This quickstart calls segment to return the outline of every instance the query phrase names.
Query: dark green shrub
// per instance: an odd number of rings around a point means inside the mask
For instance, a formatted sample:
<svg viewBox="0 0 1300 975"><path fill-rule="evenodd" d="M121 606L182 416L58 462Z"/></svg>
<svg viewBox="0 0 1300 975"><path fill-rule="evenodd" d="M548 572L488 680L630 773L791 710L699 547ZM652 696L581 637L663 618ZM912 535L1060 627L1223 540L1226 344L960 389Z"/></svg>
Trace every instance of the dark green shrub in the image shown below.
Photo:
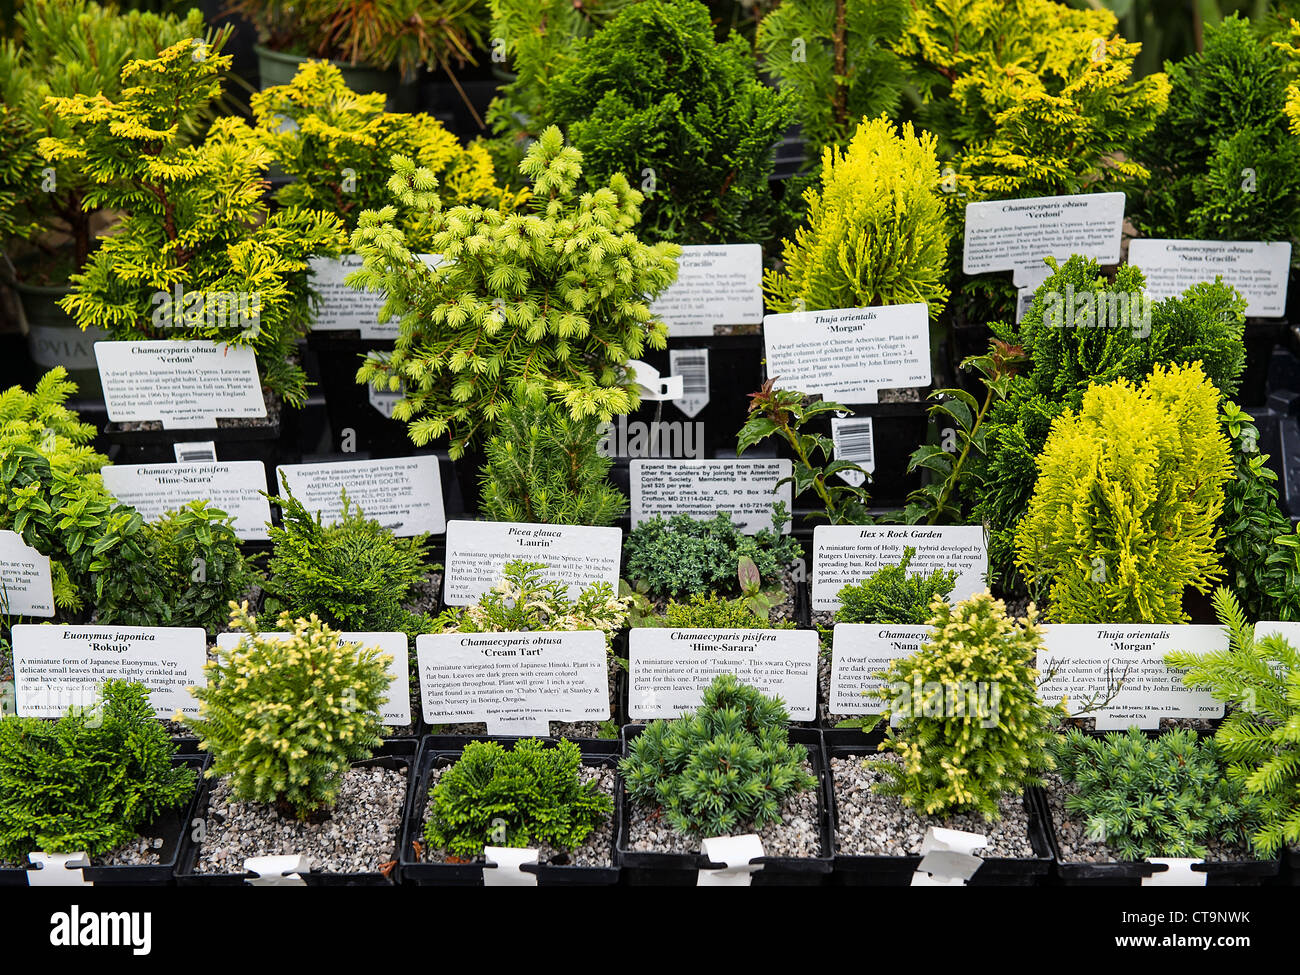
<svg viewBox="0 0 1300 975"><path fill-rule="evenodd" d="M928 575L906 572L915 553L915 548L905 547L902 562L883 567L861 582L844 586L838 593L840 608L835 612L834 622L891 625L925 625L932 617L931 606L935 598L946 598L955 587L956 572L935 570Z"/></svg>
<svg viewBox="0 0 1300 975"><path fill-rule="evenodd" d="M768 616L757 612L742 598L731 600L719 598L716 593L704 594L696 593L686 602L669 601L662 616L650 622L644 622L640 625L654 625L684 629L742 629L795 628L795 623L788 621L775 624L769 621Z"/></svg>

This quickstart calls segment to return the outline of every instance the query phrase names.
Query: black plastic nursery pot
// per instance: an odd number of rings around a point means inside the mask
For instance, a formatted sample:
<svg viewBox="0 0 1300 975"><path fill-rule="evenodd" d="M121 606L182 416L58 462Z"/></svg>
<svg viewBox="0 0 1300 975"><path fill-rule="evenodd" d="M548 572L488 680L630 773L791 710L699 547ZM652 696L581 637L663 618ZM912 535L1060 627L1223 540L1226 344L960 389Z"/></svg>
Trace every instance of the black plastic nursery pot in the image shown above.
<svg viewBox="0 0 1300 975"><path fill-rule="evenodd" d="M356 374L366 354L373 350L391 350L394 342L377 339L362 340L346 333L314 332L308 335L306 342L319 370L319 383L325 402L333 449L373 458L405 456L414 450L405 423L386 416L370 402L370 386L356 382Z"/></svg>
<svg viewBox="0 0 1300 975"><path fill-rule="evenodd" d="M968 881L968 886L1038 886L1047 883L1051 871L1053 847L1049 838L1050 821L1046 819L1036 790L1030 788L1022 798L1028 817L1029 838L1036 855L1032 858L988 857ZM870 856L841 854L836 850L831 881L836 886L909 886L923 858L919 855L895 856ZM833 841L838 831L838 815L833 774L829 769L829 760L834 758L867 757L877 754L877 745L884 739L884 727L878 726L865 734L859 730L830 730L823 732L828 760L828 770L825 778Z"/></svg>
<svg viewBox="0 0 1300 975"><path fill-rule="evenodd" d="M140 836L154 836L163 840L163 846L158 850L158 863L134 865L107 865L84 867L81 871L84 880L97 886L166 886L171 884L201 795L205 792L205 785L200 777L193 794L183 806L160 814L154 821L140 830ZM0 886L30 886L35 867L28 865L23 867L0 868ZM200 775L210 762L206 755L177 755L173 764L188 766Z"/></svg>
<svg viewBox="0 0 1300 975"><path fill-rule="evenodd" d="M832 869L830 819L825 797L827 766L821 733L815 728L790 727L789 741L807 748L818 783L818 826L821 842L822 855L817 857L764 857L759 860L763 867L752 875L752 886L820 886L825 885ZM633 886L694 886L698 883L699 871L710 868L710 861L701 853L682 854L633 851L629 849L630 803L621 776L617 782L617 850L625 884ZM645 725L626 725L622 730L623 756L627 756L629 743L643 732Z"/></svg>
<svg viewBox="0 0 1300 975"><path fill-rule="evenodd" d="M255 876L251 873L195 873L202 843L197 841L192 831L187 831L174 877L178 886L244 886ZM421 743L416 738L391 738L374 751L372 759L354 763L353 767L368 768L378 767L408 770L403 811L409 808L412 787ZM394 842L393 855L387 864L378 865L376 870L354 873L329 873L315 869L301 875L307 886L390 886L396 882L395 871L402 830L400 824ZM193 813L194 819L206 820L212 782L204 780ZM386 874L381 867L392 865Z"/></svg>
<svg viewBox="0 0 1300 975"><path fill-rule="evenodd" d="M459 759L466 745L475 741L495 741L509 749L520 739L516 737L490 736L431 735L426 737L403 827L399 859L400 878L404 885L429 886L484 886L484 872L489 869L483 862L449 863L426 861L417 852L422 839L432 771L436 768L450 766ZM538 886L611 886L619 884L620 872L612 834L610 838L610 867L581 866L570 864L525 864L521 868L525 873L536 873ZM618 740L572 739L580 748L584 766L615 766L620 752ZM620 823L617 796L612 825L616 833ZM544 737L543 742L553 745L558 739Z"/></svg>

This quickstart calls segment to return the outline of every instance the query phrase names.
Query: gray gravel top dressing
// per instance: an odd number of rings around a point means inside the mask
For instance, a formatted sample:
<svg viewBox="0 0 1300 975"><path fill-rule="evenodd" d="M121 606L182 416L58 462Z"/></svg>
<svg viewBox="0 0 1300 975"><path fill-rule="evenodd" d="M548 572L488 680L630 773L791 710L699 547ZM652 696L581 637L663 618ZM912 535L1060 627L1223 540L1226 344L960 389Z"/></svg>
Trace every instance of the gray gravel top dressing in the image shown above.
<svg viewBox="0 0 1300 975"><path fill-rule="evenodd" d="M205 825L205 837L194 869L196 874L223 873L243 874L244 859L259 856L301 854L312 858L314 868L331 873L376 872L395 857L406 792L407 771L382 768L352 768L344 774L338 799L330 818L320 823L302 823L282 818L273 804L234 801L225 779L213 783Z"/></svg>
<svg viewBox="0 0 1300 975"><path fill-rule="evenodd" d="M1065 782L1055 773L1048 773L1044 775L1045 785L1044 789L1062 861L1096 863L1119 862L1120 856L1099 839L1092 839L1087 835L1086 820L1082 814L1066 812L1065 804L1067 796L1077 791L1074 786ZM1207 842L1207 861L1238 861L1255 859L1244 845L1225 843L1217 839Z"/></svg>
<svg viewBox="0 0 1300 975"><path fill-rule="evenodd" d="M762 841L765 855L775 857L798 857L809 858L824 855L821 846L817 787L788 797L781 810L781 821L756 831L748 825L735 829L735 835L757 832ZM686 836L675 829L654 810L628 800L628 850L638 852L683 854L701 852L701 838ZM806 760L804 767L808 773L815 773L811 762Z"/></svg>
<svg viewBox="0 0 1300 975"><path fill-rule="evenodd" d="M1028 815L1020 797L1006 797L1000 801L1001 818L990 823L978 815L966 814L942 818L921 815L905 806L899 797L878 795L872 787L884 779L883 774L866 768L863 756L832 759L830 763L838 818L835 840L837 854L855 856L892 856L919 855L927 827L948 828L983 834L989 838L989 845L974 852L981 857L1036 858L1029 836ZM886 753L870 757L875 760L898 762L897 756Z"/></svg>
<svg viewBox="0 0 1300 975"><path fill-rule="evenodd" d="M613 813L591 831L580 846L567 855L567 865L583 867L612 867ZM584 766L579 769L579 778L584 784L595 780L600 791L613 799L615 785L616 769L612 766ZM547 844L540 844L538 863L544 864L551 863L558 857L565 857L565 853ZM426 848L423 852L422 862L446 862L447 854L441 850L431 850ZM429 783L430 793L449 766L432 768ZM429 808L427 803L422 823L427 824ZM484 862L485 858L481 856L474 860L478 863Z"/></svg>
<svg viewBox="0 0 1300 975"><path fill-rule="evenodd" d="M157 865L162 862L160 852L165 840L160 836L141 834L104 855L90 858L93 866L124 866ZM21 864L0 859L0 869L12 869L27 866L25 862Z"/></svg>

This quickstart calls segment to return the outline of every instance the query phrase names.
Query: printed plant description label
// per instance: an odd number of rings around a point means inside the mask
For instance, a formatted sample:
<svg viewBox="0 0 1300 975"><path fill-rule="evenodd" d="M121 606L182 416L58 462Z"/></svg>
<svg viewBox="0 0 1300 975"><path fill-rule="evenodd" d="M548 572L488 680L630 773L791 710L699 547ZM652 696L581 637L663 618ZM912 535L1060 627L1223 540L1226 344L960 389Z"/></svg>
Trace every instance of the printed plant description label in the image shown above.
<svg viewBox="0 0 1300 975"><path fill-rule="evenodd" d="M728 245L684 245L678 261L678 278L650 306L651 313L667 324L670 336L712 336L714 325L760 324L763 320L762 279L762 249L760 244L732 244Z"/></svg>
<svg viewBox="0 0 1300 975"><path fill-rule="evenodd" d="M894 660L907 657L917 652L928 637L931 628L920 625L886 625L835 623L833 631L831 685L828 709L831 713L851 716L880 714L891 702L873 693L886 685L875 675L886 670Z"/></svg>
<svg viewBox="0 0 1300 975"><path fill-rule="evenodd" d="M50 559L27 545L18 533L10 530L0 530L0 604L10 616L28 616L51 617L55 615Z"/></svg>
<svg viewBox="0 0 1300 975"><path fill-rule="evenodd" d="M1255 625L1255 639L1259 640L1271 634L1276 634L1281 636L1295 647L1300 648L1300 622L1294 621L1258 621Z"/></svg>
<svg viewBox="0 0 1300 975"><path fill-rule="evenodd" d="M213 427L217 418L263 418L267 415L253 350L247 346L234 346L208 341L161 341L99 342L94 346L108 415L114 422L161 421L163 429L193 429Z"/></svg>
<svg viewBox="0 0 1300 975"><path fill-rule="evenodd" d="M1116 264L1119 260L1125 201L1124 192L1112 192L967 203L966 211L963 272L970 275L1035 266L1048 256L1064 260L1073 254L1080 254L1104 264Z"/></svg>
<svg viewBox="0 0 1300 975"><path fill-rule="evenodd" d="M309 258L309 274L312 286L319 293L321 301L317 315L312 327L312 331L340 331L359 330L362 339L396 338L399 332L398 322L394 320L381 325L377 319L385 299L383 293L354 289L345 283L346 276L363 267L363 259L360 255L351 254L336 258ZM441 263L441 256L423 253L418 258L431 268Z"/></svg>
<svg viewBox="0 0 1300 975"><path fill-rule="evenodd" d="M715 630L695 629L633 628L629 638L629 715L634 719L673 718L694 711L702 704L704 691L718 674L731 673L769 696L778 696L784 701L793 721L815 719L819 641L816 630L768 629Z"/></svg>
<svg viewBox="0 0 1300 975"><path fill-rule="evenodd" d="M88 707L97 700L100 686L107 680L120 679L141 683L148 689L156 717L168 719L177 711L196 716L199 708L188 687L205 685L206 632L200 627L160 627L18 624L12 628L17 715L50 718L61 717L71 707Z"/></svg>
<svg viewBox="0 0 1300 975"><path fill-rule="evenodd" d="M1099 702L1108 697L1119 679L1124 681L1111 703L1080 716L1096 718L1096 730L1121 730L1131 726L1156 729L1161 718L1222 718L1225 706L1206 691L1189 689L1182 684L1182 671L1169 668L1164 662L1164 655L1175 650L1201 653L1228 648L1227 637L1220 627L1211 625L1087 624L1050 624L1044 626L1044 650L1039 654L1037 667L1041 674L1040 697L1045 704L1055 705L1065 696L1073 714L1090 701Z"/></svg>
<svg viewBox="0 0 1300 975"><path fill-rule="evenodd" d="M792 488L790 482L777 487L778 481L792 476L792 461L780 459L664 460L638 458L630 461L632 526L652 517L687 514L698 520L710 520L718 513L726 513L748 535L772 527L772 505L783 501L789 511L792 504ZM791 526L788 520L783 527L783 533L789 533Z"/></svg>
<svg viewBox="0 0 1300 975"><path fill-rule="evenodd" d="M1217 276L1238 290L1248 300L1246 315L1254 317L1279 317L1285 314L1291 250L1290 242L1239 242L1163 239L1133 239L1129 246L1129 263L1140 268L1146 279L1146 291L1154 301L1180 295L1188 288L1201 282L1213 282Z"/></svg>
<svg viewBox="0 0 1300 975"><path fill-rule="evenodd" d="M957 571L956 586L949 598L954 603L986 589L987 547L983 526L884 526L876 527L819 525L815 527L813 545L812 606L813 610L834 610L839 607L838 592L846 585L859 583L883 566L901 563L906 546L916 550L908 568L910 574L928 574L936 569Z"/></svg>
<svg viewBox="0 0 1300 975"><path fill-rule="evenodd" d="M507 562L522 560L545 564L545 578L561 581L568 586L570 598L576 598L578 591L599 582L607 582L617 593L622 541L622 529L610 527L573 526L453 520L447 524L444 599L448 605L461 606L473 604L502 579L502 571Z"/></svg>
<svg viewBox="0 0 1300 975"><path fill-rule="evenodd" d="M359 644L362 648L377 648L383 653L391 656L392 660L387 669L391 682L380 711L385 726L403 726L411 724L409 669L409 648L406 634L398 632L358 631L344 631L339 633L339 642ZM217 646L225 651L236 648L244 634L239 631L217 634ZM284 641L290 640L294 634L286 632L261 631L259 637Z"/></svg>
<svg viewBox="0 0 1300 975"><path fill-rule="evenodd" d="M539 631L533 632L424 634L417 637L416 648L424 719L431 724L487 721L490 735L495 727L543 724L550 721L603 721L611 718L606 639L600 631Z"/></svg>
<svg viewBox="0 0 1300 975"><path fill-rule="evenodd" d="M100 472L105 487L113 496L137 509L145 520L151 521L194 500L204 500L233 517L235 534L242 540L263 540L268 538L267 525L271 520L270 502L259 492L267 491L266 469L262 461L233 461L229 462L138 465L105 465Z"/></svg>
<svg viewBox="0 0 1300 975"><path fill-rule="evenodd" d="M438 460L433 454L414 457L322 463L281 465L277 467L277 481L284 475L294 496L312 513L320 512L322 521L332 524L342 513L342 491L346 491L350 508L360 507L366 517L375 520L398 536L443 533L446 525Z"/></svg>
<svg viewBox="0 0 1300 975"><path fill-rule="evenodd" d="M900 305L767 315L763 321L768 376L778 377L777 387L821 395L844 404L877 403L879 389L927 386L931 381L928 307L924 302Z"/></svg>

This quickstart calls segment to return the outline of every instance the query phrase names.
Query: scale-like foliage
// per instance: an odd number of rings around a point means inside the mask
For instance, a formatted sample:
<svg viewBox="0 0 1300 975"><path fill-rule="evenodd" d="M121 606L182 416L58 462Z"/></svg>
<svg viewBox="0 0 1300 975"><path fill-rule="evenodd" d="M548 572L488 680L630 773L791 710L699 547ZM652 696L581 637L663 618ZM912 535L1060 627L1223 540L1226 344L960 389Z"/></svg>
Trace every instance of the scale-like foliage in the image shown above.
<svg viewBox="0 0 1300 975"><path fill-rule="evenodd" d="M144 685L111 680L102 686L97 704L83 709L75 708L57 722L12 716L0 718L0 861L25 863L28 852L67 853L82 851L93 857L103 855L135 837L138 829L163 812L183 805L193 794L197 777L192 769L172 763L176 749L163 726L156 719Z"/></svg>
<svg viewBox="0 0 1300 975"><path fill-rule="evenodd" d="M486 463L480 475L482 490L481 511L489 521L608 526L627 512L628 499L607 479L613 460L599 451L600 426L594 418L575 418L534 390L523 389L503 410L494 433L485 445Z"/></svg>
<svg viewBox="0 0 1300 975"><path fill-rule="evenodd" d="M805 769L807 750L788 741L788 713L778 698L769 698L730 674L721 674L705 689L702 706L692 715L673 720L654 720L631 742L620 766L631 800L641 806L660 810L674 829L693 837L725 836L758 829L780 820L782 806L788 797L816 787L816 778Z"/></svg>
<svg viewBox="0 0 1300 975"><path fill-rule="evenodd" d="M49 161L81 170L88 183L82 208L108 208L126 213L114 235L105 239L73 281L73 292L60 303L79 326L104 328L117 340L208 339L254 348L264 386L295 406L306 397L306 375L294 360L297 338L311 326L306 270L309 256L338 254L347 239L336 215L291 206L271 212L263 197L264 177L272 156L247 124L233 116L215 119L202 142L192 145L181 133L184 120L205 109L221 93L221 75L231 61L190 38L170 46L151 59L131 61L122 69L120 98L82 94L49 102L67 130L65 135L41 139L40 150ZM223 310L214 295L241 295L239 314Z"/></svg>
<svg viewBox="0 0 1300 975"><path fill-rule="evenodd" d="M766 273L765 284L774 311L786 312L926 302L933 317L939 315L947 301L946 260L951 234L939 188L940 179L933 135L916 135L908 122L899 134L887 119L864 120L845 149L829 145L823 153L819 187L809 187L804 194L808 207L806 221L784 245L782 270Z"/></svg>
<svg viewBox="0 0 1300 975"><path fill-rule="evenodd" d="M1059 774L1075 788L1066 797L1066 811L1085 817L1088 838L1104 843L1121 860L1139 860L1154 857L1204 858L1208 840L1245 842L1257 823L1258 805L1224 774L1220 749L1213 738L1201 740L1189 729L1170 730L1150 740L1137 728L1096 737L1072 728L1054 744L1053 753Z"/></svg>
<svg viewBox="0 0 1300 975"><path fill-rule="evenodd" d="M871 761L869 766L885 775L877 789L881 794L898 796L905 805L925 815L942 816L976 812L989 821L998 818L1000 798L1019 795L1028 786L1040 784L1040 773L1052 765L1047 749L1062 711L1043 705L1038 698L1035 658L1043 642L1032 604L1025 619L1009 618L1004 604L985 591L953 606L940 596L931 603L930 637L913 656L897 659L879 676L886 683L876 693L891 716L902 715L901 723L890 727L879 749L899 755L902 763Z"/></svg>
<svg viewBox="0 0 1300 975"><path fill-rule="evenodd" d="M1176 623L1188 620L1181 604L1188 586L1205 593L1223 573L1216 550L1225 483L1232 473L1227 440L1217 422L1218 394L1198 365L1158 367L1140 388L1123 379L1087 390L1079 414L1068 411L1054 422L1039 462L1039 477L1027 514L1016 533L1017 561L1028 581L1050 583L1050 619L1062 623Z"/></svg>
<svg viewBox="0 0 1300 975"><path fill-rule="evenodd" d="M892 625L925 625L931 618L934 599L944 600L955 588L956 572L936 570L927 575L907 571L916 550L908 545L899 564L884 566L859 583L843 586L837 596L841 606L835 613L835 622Z"/></svg>
<svg viewBox="0 0 1300 975"><path fill-rule="evenodd" d="M1230 590L1219 588L1213 596L1217 617L1229 636L1229 648L1206 653L1176 652L1166 655L1166 664L1186 670L1182 681L1189 687L1205 690L1228 705L1228 711L1214 738L1227 765L1227 778L1255 801L1258 821L1251 824L1250 841L1259 856L1272 857L1285 845L1300 845L1300 651L1276 631L1256 638L1255 630Z"/></svg>
<svg viewBox="0 0 1300 975"><path fill-rule="evenodd" d="M290 639L263 637L245 604L231 607L231 628L245 631L235 648L217 651L217 659L206 663L207 685L192 689L200 707L199 718L177 715L200 740L199 747L214 756L206 777L225 777L238 800L277 804L302 820L334 804L345 773L353 762L368 759L381 742L382 718L380 712L390 680L387 670L392 658L377 649L340 641L338 633L315 618L292 620L282 613L278 626L293 633Z"/></svg>
<svg viewBox="0 0 1300 975"><path fill-rule="evenodd" d="M459 458L470 440L481 440L520 385L536 384L575 418L595 416L606 422L637 407L640 398L626 363L648 348L665 348L666 326L652 317L646 303L676 278L676 244L645 245L634 234L643 197L619 173L594 192L578 194L582 154L566 145L558 128L551 127L531 146L520 169L533 186L528 204L510 213L478 206L443 209L434 172L398 155L389 187L402 205L427 216L432 250L446 260L432 269L416 258L400 230L395 206L363 213L351 247L365 259L363 268L349 276L349 284L386 293L379 320L400 319L400 334L393 353L371 353L358 371L358 380L383 391L404 392L392 415L408 423L412 440L420 446L449 434L452 458Z"/></svg>
<svg viewBox="0 0 1300 975"><path fill-rule="evenodd" d="M497 742L470 742L458 760L442 773L431 793L424 835L428 848L466 859L483 853L486 845L501 847L527 847L545 843L559 851L571 851L613 813L613 801L594 782L582 783L579 774L583 759L577 745L565 739L550 747L535 739L523 739L508 748Z"/></svg>

